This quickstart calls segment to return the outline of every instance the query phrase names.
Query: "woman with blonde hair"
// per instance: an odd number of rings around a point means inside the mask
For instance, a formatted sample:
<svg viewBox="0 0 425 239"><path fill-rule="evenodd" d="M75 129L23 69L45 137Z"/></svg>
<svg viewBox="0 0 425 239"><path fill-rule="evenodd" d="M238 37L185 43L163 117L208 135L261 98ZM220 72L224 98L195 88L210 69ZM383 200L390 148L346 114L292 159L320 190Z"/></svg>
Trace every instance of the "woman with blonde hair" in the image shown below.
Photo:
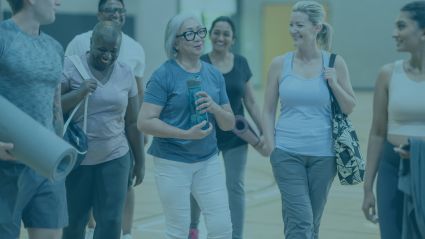
<svg viewBox="0 0 425 239"><path fill-rule="evenodd" d="M344 60L341 56L337 56L334 69L328 67L330 56L329 50L331 41L331 26L324 21L325 13L323 6L313 1L299 1L293 6L289 28L296 50L276 57L270 66L264 104L263 127L266 147L271 154L270 159L272 165L274 176L281 193L285 239L304 239L318 238L320 221L326 202L328 193L336 172L336 162L332 136L332 118L330 89L335 97L343 113L348 114L352 112L356 102L349 78L348 70ZM280 99L281 107L280 115L275 126L275 117L278 98Z"/></svg>

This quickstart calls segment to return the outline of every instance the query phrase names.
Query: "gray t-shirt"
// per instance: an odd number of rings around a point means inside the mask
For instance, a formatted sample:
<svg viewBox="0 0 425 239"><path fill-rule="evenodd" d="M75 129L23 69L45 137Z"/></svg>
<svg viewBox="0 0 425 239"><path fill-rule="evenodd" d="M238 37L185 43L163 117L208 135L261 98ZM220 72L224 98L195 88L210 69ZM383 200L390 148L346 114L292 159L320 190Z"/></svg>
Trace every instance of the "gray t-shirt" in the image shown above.
<svg viewBox="0 0 425 239"><path fill-rule="evenodd" d="M144 98L144 102L155 104L163 107L159 118L166 123L175 127L186 130L191 127L190 118L190 112L188 91L186 83L187 79L198 77L201 81L201 86L219 106L229 103L226 91L224 79L221 73L213 66L203 61L200 72L195 74L187 72L178 65L175 60L168 60L155 71L148 82ZM148 153L156 157L182 162L191 163L203 161L208 159L218 152L215 128L216 126L215 119L213 115L209 113L208 118L214 129L207 137L199 140L187 140L171 138L166 138L154 137Z"/></svg>
<svg viewBox="0 0 425 239"><path fill-rule="evenodd" d="M112 66L113 70L108 81L104 85L99 81L95 91L90 95L88 101L87 120L88 152L81 165L96 165L122 157L129 151L129 147L125 132L125 116L129 98L137 96L137 88L133 73L129 66L117 61ZM65 57L62 84L66 84L71 90L78 90L83 80L79 72L69 59ZM79 56L86 71L91 78L95 79L90 70L87 61L88 55L84 54ZM83 107L80 108L75 117L75 121L82 127L83 121Z"/></svg>
<svg viewBox="0 0 425 239"><path fill-rule="evenodd" d="M53 105L55 90L59 84L62 69L63 55L63 50L60 44L55 40L49 36L41 32L38 36L32 36L20 30L16 24L11 18L0 23L0 94L23 111L49 129L53 130Z"/></svg>

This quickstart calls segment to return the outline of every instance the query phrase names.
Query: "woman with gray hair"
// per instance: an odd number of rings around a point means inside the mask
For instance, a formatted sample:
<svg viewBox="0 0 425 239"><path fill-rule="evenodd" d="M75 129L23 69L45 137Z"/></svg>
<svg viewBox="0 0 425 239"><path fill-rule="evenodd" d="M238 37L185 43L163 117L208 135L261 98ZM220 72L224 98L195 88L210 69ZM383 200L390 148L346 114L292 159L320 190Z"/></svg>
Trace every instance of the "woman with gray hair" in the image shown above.
<svg viewBox="0 0 425 239"><path fill-rule="evenodd" d="M208 233L208 238L225 239L230 239L232 235L232 227L224 176L223 169L218 159L218 151L215 133L217 125L221 130L232 130L235 121L226 92L224 79L221 73L211 65L200 60L204 45L204 39L208 33L206 29L195 16L181 14L172 18L168 23L165 35L165 50L169 59L154 72L147 84L144 99L138 120L138 128L143 132L154 136L153 140L148 153L154 156L155 178L166 221L166 238L187 238L187 230L190 224L190 193L194 196L205 216ZM201 89L192 95L196 88Z"/></svg>
<svg viewBox="0 0 425 239"><path fill-rule="evenodd" d="M272 165L274 176L281 193L285 239L307 239L318 238L320 221L327 200L327 196L336 172L336 162L332 136L332 116L330 92L334 95L343 113L350 114L357 103L350 82L347 67L342 57L337 55L334 68L329 68L331 35L331 27L324 20L325 14L323 6L313 1L299 1L293 7L290 21L289 30L294 42L295 51L276 57L270 67L265 97L263 120L263 129L266 151L271 152L270 160ZM277 100L280 99L281 109L277 124L275 125Z"/></svg>

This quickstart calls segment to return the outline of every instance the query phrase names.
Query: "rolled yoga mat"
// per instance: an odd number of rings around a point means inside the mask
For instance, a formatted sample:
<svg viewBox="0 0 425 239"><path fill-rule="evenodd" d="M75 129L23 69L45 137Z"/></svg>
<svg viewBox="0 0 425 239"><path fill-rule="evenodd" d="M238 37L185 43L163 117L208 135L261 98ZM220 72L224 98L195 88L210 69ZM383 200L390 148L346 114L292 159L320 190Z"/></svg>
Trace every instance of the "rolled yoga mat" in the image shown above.
<svg viewBox="0 0 425 239"><path fill-rule="evenodd" d="M64 179L72 169L76 161L76 150L69 144L53 132L43 126L0 95L0 107L1 111L0 122L0 141L6 142L10 142L14 144L14 149L10 152L17 160L33 169L41 175L53 181Z"/></svg>
<svg viewBox="0 0 425 239"><path fill-rule="evenodd" d="M235 126L233 130L232 131L239 137L253 146L257 146L260 141L260 139L244 117L240 115L236 115L235 118Z"/></svg>

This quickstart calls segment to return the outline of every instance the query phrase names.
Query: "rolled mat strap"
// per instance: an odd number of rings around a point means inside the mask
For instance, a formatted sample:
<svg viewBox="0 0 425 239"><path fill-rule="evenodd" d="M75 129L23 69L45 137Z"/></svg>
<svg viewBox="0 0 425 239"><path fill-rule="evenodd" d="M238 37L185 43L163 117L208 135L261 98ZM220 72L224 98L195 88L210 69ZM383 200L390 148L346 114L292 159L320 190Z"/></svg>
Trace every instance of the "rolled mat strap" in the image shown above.
<svg viewBox="0 0 425 239"><path fill-rule="evenodd" d="M65 141L54 133L43 126L0 95L0 108L2 111L0 119L0 141L6 142L10 142L14 144L14 149L10 152L18 161L28 166L41 175L53 181L63 180L72 169L76 161L77 154L75 149Z"/></svg>

